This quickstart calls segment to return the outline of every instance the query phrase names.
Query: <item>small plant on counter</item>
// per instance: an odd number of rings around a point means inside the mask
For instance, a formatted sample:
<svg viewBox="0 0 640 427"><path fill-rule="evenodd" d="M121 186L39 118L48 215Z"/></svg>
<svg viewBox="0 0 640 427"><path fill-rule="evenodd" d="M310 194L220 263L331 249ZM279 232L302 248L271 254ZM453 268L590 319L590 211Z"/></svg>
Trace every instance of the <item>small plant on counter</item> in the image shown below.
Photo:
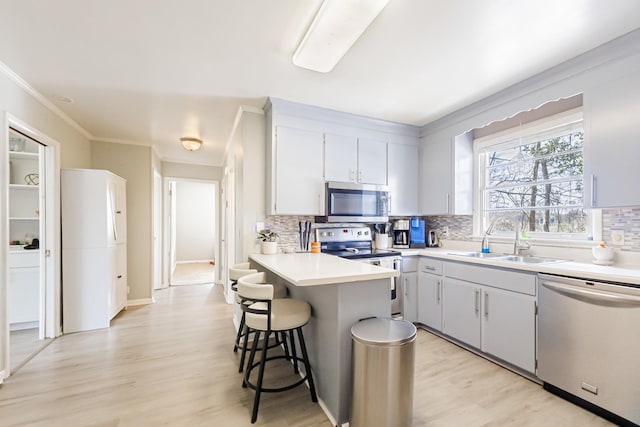
<svg viewBox="0 0 640 427"><path fill-rule="evenodd" d="M267 229L263 229L265 230L260 230L258 233L258 239L263 242L275 242L277 241L279 237L278 233L272 231Z"/></svg>

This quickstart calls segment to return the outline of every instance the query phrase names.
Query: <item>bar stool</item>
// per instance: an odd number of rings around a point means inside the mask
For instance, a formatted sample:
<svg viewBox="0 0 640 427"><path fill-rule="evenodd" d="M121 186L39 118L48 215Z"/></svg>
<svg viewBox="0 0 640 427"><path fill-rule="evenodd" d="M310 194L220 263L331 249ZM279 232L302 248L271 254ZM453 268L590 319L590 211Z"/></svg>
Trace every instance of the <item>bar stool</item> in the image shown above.
<svg viewBox="0 0 640 427"><path fill-rule="evenodd" d="M250 262L245 262L236 264L229 268L229 278L231 281L231 290L235 292L235 302L241 305L241 301L237 293L237 283L238 279L242 277L250 274L254 274L258 272L256 269L250 269ZM233 351L236 352L238 351L240 340L244 335L244 330L245 314L243 310L240 323L237 333L234 345Z"/></svg>
<svg viewBox="0 0 640 427"><path fill-rule="evenodd" d="M241 308L245 305L250 305L254 302L248 299L242 300L237 291L237 283L239 279L246 278L254 283L258 285L266 283L266 273L262 272L258 273L257 270L249 268L249 262L234 265L229 271L230 278L236 281L231 284L231 289L236 291L235 300ZM238 373L243 372L246 357L249 334L253 332L246 327L246 313L243 308L241 319L234 346L234 352L237 352L240 345L240 340L243 339L243 344ZM276 298L286 298L287 294L287 287L281 284L273 284L274 294ZM276 342L271 346L274 347L283 344L288 354L288 347L284 338L276 336ZM251 275L251 279L246 277Z"/></svg>
<svg viewBox="0 0 640 427"><path fill-rule="evenodd" d="M246 313L245 324L249 331L255 331L254 338L248 364L243 381L242 386L251 388L256 391L252 415L251 423L256 423L261 393L286 391L308 381L312 401L317 402L316 392L303 334L302 327L309 322L311 314L311 307L307 302L286 298L275 298L274 285L263 283L259 284L255 283L260 273L241 277L238 282L238 293L243 302L241 306ZM299 373L298 362L304 363L305 375L296 382L280 388L271 388L263 387L263 379L266 362L274 359L285 359L293 362L295 374ZM289 332L291 355L285 346L285 354L267 357L269 346L265 345L268 341L271 334L282 334L286 345L286 332ZM254 364L258 341L264 332L260 361ZM258 377L255 385L249 381L252 370L258 367ZM294 329L297 333L298 343L302 353L302 357L296 356L296 344L294 338Z"/></svg>

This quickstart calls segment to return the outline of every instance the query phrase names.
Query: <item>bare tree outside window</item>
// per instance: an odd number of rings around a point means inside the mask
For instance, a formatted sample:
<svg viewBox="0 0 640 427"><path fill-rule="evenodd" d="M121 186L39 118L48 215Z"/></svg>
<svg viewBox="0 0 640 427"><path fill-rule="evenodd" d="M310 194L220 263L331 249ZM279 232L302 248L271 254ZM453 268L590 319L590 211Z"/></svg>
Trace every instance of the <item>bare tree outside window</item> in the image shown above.
<svg viewBox="0 0 640 427"><path fill-rule="evenodd" d="M495 231L513 231L515 226L514 221L519 221L521 229L526 233L587 233L588 214L583 208L583 152L584 138L582 130L573 129L557 135L540 137L531 136L513 141L509 144L502 144L493 150L489 147L484 156L485 188L485 224L494 223Z"/></svg>

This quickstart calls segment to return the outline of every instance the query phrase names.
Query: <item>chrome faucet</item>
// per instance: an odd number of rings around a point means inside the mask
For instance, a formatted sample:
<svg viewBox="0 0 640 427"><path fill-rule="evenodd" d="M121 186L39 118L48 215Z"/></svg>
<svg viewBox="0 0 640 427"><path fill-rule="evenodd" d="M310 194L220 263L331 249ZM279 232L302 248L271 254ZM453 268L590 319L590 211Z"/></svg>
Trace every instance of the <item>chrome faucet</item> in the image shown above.
<svg viewBox="0 0 640 427"><path fill-rule="evenodd" d="M526 241L521 240L520 231L520 224L518 220L514 221L515 225L515 237L513 253L515 255L520 255L522 252L530 249L530 243Z"/></svg>

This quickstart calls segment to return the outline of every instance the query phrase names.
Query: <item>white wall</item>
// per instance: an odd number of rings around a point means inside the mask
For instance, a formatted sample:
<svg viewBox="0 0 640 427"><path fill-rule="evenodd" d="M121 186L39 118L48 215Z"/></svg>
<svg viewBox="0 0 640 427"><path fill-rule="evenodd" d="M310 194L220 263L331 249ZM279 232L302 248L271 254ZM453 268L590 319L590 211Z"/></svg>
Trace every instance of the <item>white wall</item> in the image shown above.
<svg viewBox="0 0 640 427"><path fill-rule="evenodd" d="M176 186L176 258L177 262L190 261L207 261L215 259L215 240L219 237L215 236L216 210L216 184L184 181L177 181Z"/></svg>

